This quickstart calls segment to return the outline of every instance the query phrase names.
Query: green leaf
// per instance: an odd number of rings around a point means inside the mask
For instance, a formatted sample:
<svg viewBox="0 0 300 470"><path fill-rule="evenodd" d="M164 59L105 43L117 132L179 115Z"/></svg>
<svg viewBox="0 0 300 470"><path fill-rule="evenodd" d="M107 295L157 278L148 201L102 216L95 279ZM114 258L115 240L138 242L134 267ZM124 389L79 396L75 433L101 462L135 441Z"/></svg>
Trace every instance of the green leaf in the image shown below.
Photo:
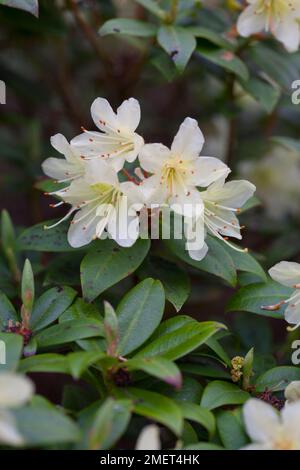
<svg viewBox="0 0 300 470"><path fill-rule="evenodd" d="M258 377L256 383L256 391L263 392L267 388L273 392L277 391L284 390L291 381L300 381L300 368L291 366L281 366L270 369Z"/></svg>
<svg viewBox="0 0 300 470"><path fill-rule="evenodd" d="M38 18L39 10L38 0L0 0L0 4L11 7L23 10L30 13Z"/></svg>
<svg viewBox="0 0 300 470"><path fill-rule="evenodd" d="M19 371L24 373L35 372L43 372L47 373L51 372L58 373L69 373L69 368L68 363L65 356L58 354L47 353L49 354L41 354L29 357L21 360L18 368Z"/></svg>
<svg viewBox="0 0 300 470"><path fill-rule="evenodd" d="M138 370L142 370L148 374L158 378L164 381L172 386L177 389L180 389L182 385L182 377L181 373L179 369L175 363L164 358L155 357L153 358L135 358L131 359L126 362L126 367L129 371Z"/></svg>
<svg viewBox="0 0 300 470"><path fill-rule="evenodd" d="M212 381L205 388L203 393L201 402L201 406L210 410L226 405L235 405L242 404L251 397L250 396L249 393L241 390L238 386L231 383L226 382L222 381Z"/></svg>
<svg viewBox="0 0 300 470"><path fill-rule="evenodd" d="M166 15L166 12L162 9L160 7L157 1L155 0L133 0L137 3L141 5L146 9L156 16L161 19L164 19Z"/></svg>
<svg viewBox="0 0 300 470"><path fill-rule="evenodd" d="M238 408L234 410L224 410L220 411L217 415L217 424L218 432L220 436L222 443L226 449L237 450L246 445L249 441L245 432L241 414L241 410L242 409Z"/></svg>
<svg viewBox="0 0 300 470"><path fill-rule="evenodd" d="M119 355L127 355L143 344L150 336L159 324L163 316L165 300L164 291L160 282L152 279L146 279L133 288L121 301L117 309L117 313L119 324L119 329L120 339L117 350Z"/></svg>
<svg viewBox="0 0 300 470"><path fill-rule="evenodd" d="M178 436L181 434L183 426L183 417L179 406L172 400L163 395L150 391L130 387L123 392L126 397L132 399L134 404L134 411L135 413L160 423L167 427ZM122 393L121 390L117 393Z"/></svg>
<svg viewBox="0 0 300 470"><path fill-rule="evenodd" d="M171 386L165 383L157 383L153 386L155 391L164 395L176 401L184 402L188 401L189 402L199 404L202 395L203 389L200 383L196 380L190 377L184 376L183 381L182 387L178 390L171 388Z"/></svg>
<svg viewBox="0 0 300 470"><path fill-rule="evenodd" d="M227 50L233 50L235 45L230 42L218 32L214 31L211 29L200 26L189 26L185 28L185 29L195 36L197 38L203 39L207 40L213 44Z"/></svg>
<svg viewBox="0 0 300 470"><path fill-rule="evenodd" d="M161 258L152 257L151 259L147 259L139 269L138 274L141 278L150 277L160 280L163 285L165 291L166 299L170 301L174 306L177 312L179 311L187 299L190 293L190 279L186 273L176 265Z"/></svg>
<svg viewBox="0 0 300 470"><path fill-rule="evenodd" d="M15 310L15 309L8 298L7 297L1 290L0 293L0 328L3 329L7 324L9 320L17 321L21 320L20 319Z"/></svg>
<svg viewBox="0 0 300 470"><path fill-rule="evenodd" d="M220 379L230 379L230 374L224 370L216 368L211 366L199 364L191 364L181 363L180 365L180 369L184 372L194 375L202 377L206 377Z"/></svg>
<svg viewBox="0 0 300 470"><path fill-rule="evenodd" d="M16 334L8 333L0 333L0 373L6 371L14 371L17 369L18 363L22 353L23 344L23 340L21 336ZM4 361L1 359L4 358Z"/></svg>
<svg viewBox="0 0 300 470"><path fill-rule="evenodd" d="M79 319L77 320L66 321L56 325L52 326L41 331L35 337L39 347L40 348L63 344L85 338L95 337L99 336L103 336L103 327L102 322L94 320L83 320Z"/></svg>
<svg viewBox="0 0 300 470"><path fill-rule="evenodd" d="M208 432L211 437L215 431L215 419L213 414L209 410L202 408L198 405L186 401L182 401L177 403L181 410L184 418L198 423L205 428Z"/></svg>
<svg viewBox="0 0 300 470"><path fill-rule="evenodd" d="M220 242L212 237L207 237L206 241L208 245L209 249L207 256L201 261L196 261L191 258L185 248L185 241L177 239L164 240L164 244L180 259L190 265L198 269L215 275L223 279L234 287L236 284L237 279L235 267L231 257L225 248L224 244Z"/></svg>
<svg viewBox="0 0 300 470"><path fill-rule="evenodd" d="M231 365L231 360L230 358L224 349L218 341L213 337L206 341L206 345L219 357L224 364L230 367Z"/></svg>
<svg viewBox="0 0 300 470"><path fill-rule="evenodd" d="M211 321L199 323L195 321L193 321L173 331L162 334L158 337L151 339L147 345L137 353L136 357L147 357L162 356L167 359L174 360L186 355L196 349L203 344L220 329L225 328L223 324Z"/></svg>
<svg viewBox="0 0 300 470"><path fill-rule="evenodd" d="M99 34L102 36L113 34L118 34L135 36L142 37L151 37L155 36L157 31L157 27L153 24L138 20L129 18L117 18L106 21L103 25L99 30Z"/></svg>
<svg viewBox="0 0 300 470"><path fill-rule="evenodd" d="M264 310L260 307L265 306L275 305L281 301L286 299L292 294L292 289L284 286L274 281L270 281L266 283L251 284L243 287L232 296L226 308L226 312L235 311L245 311L269 317L279 318L283 318L283 315L285 308L284 304L279 310L272 311Z"/></svg>
<svg viewBox="0 0 300 470"><path fill-rule="evenodd" d="M124 399L117 400L110 398L108 398L96 413L88 433L88 448L91 450L106 450L112 447L120 438L127 428L130 419L133 406L131 401Z"/></svg>
<svg viewBox="0 0 300 470"><path fill-rule="evenodd" d="M291 85L292 83L299 78L299 66L297 62L297 57L293 58L292 56L287 55L285 51L275 50L268 46L260 42L253 47L247 49L247 54L257 67L258 66L264 74L268 76L271 80L276 82L279 86L283 88L286 93L291 94ZM269 60L265 60L267 56Z"/></svg>
<svg viewBox="0 0 300 470"><path fill-rule="evenodd" d="M49 402L49 406L32 405L12 411L16 420L18 429L25 440L25 446L42 446L55 444L70 443L75 442L79 439L80 435L79 429L75 423L52 405Z"/></svg>
<svg viewBox="0 0 300 470"><path fill-rule="evenodd" d="M134 272L143 261L150 247L150 241L146 240L138 239L136 243L130 248L123 248L119 246L112 240L99 240L84 258L81 264L81 278L83 293L86 300L92 301L107 289L121 280Z"/></svg>
<svg viewBox="0 0 300 470"><path fill-rule="evenodd" d="M275 85L258 78L252 77L249 80L240 82L244 90L256 100L260 103L267 113L271 113L273 111L277 104L281 95L280 89Z"/></svg>
<svg viewBox="0 0 300 470"><path fill-rule="evenodd" d="M253 274L260 278L263 282L267 282L267 277L263 269L253 256L246 252L237 251L230 247L225 245L224 247L227 251L229 255L232 259L235 266L236 270ZM223 242L219 241L217 242L223 245Z"/></svg>
<svg viewBox="0 0 300 470"><path fill-rule="evenodd" d="M179 72L183 72L190 58L196 47L196 41L194 36L186 29L178 26L164 25L159 28L157 36L157 40L160 45L167 53L170 56Z"/></svg>
<svg viewBox="0 0 300 470"><path fill-rule="evenodd" d="M77 294L76 291L69 287L56 287L47 291L39 297L35 303L32 314L30 320L30 326L33 331L37 331L47 326L55 321L72 303L74 299Z"/></svg>
<svg viewBox="0 0 300 470"><path fill-rule="evenodd" d="M79 379L85 371L87 369L93 364L97 362L107 356L101 352L93 352L79 351L68 354L67 359L69 366L70 372L74 379Z"/></svg>
<svg viewBox="0 0 300 470"><path fill-rule="evenodd" d="M77 251L69 245L67 238L67 231L69 227L69 223L65 222L51 229L45 229L44 227L52 224L56 221L51 220L44 223L38 224L31 227L22 232L17 241L19 250L41 251L50 252L54 252Z"/></svg>
<svg viewBox="0 0 300 470"><path fill-rule="evenodd" d="M35 290L33 273L30 261L26 259L23 270L21 284L21 294L23 305L29 318L31 313L34 301Z"/></svg>
<svg viewBox="0 0 300 470"><path fill-rule="evenodd" d="M233 73L237 76L243 80L248 80L249 76L248 70L245 64L231 51L226 50L222 49L212 49L202 46L197 46L197 53L204 58L209 61L223 68L228 71Z"/></svg>
<svg viewBox="0 0 300 470"><path fill-rule="evenodd" d="M15 245L15 230L10 216L7 210L3 209L1 213L1 238L2 244L4 249L10 248L14 251Z"/></svg>

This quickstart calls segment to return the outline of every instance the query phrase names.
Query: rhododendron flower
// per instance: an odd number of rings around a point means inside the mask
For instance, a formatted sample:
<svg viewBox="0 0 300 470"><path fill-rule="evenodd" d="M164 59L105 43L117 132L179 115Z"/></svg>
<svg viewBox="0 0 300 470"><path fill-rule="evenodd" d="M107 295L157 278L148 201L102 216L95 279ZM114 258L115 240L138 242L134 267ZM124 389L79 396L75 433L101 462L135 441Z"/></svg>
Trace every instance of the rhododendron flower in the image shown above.
<svg viewBox="0 0 300 470"><path fill-rule="evenodd" d="M19 407L25 404L30 399L33 394L34 390L32 383L27 377L9 372L0 373L0 443L17 446L24 444L24 440L19 432L14 417L8 409Z"/></svg>
<svg viewBox="0 0 300 470"><path fill-rule="evenodd" d="M153 175L144 180L141 186L146 198L150 204L167 204L174 207L174 211L188 217L198 217L203 211L203 203L201 194L196 187L206 187L220 178L225 177L229 174L230 170L225 164L216 158L210 157L198 157L201 151L204 143L204 138L196 120L186 117L174 139L170 149L161 144L148 144L144 146L139 156L141 167Z"/></svg>
<svg viewBox="0 0 300 470"><path fill-rule="evenodd" d="M205 225L206 231L230 245L234 249L239 249L232 245L227 241L227 237L232 237L238 239L242 239L241 232L241 227L238 219L236 215L247 201L254 193L256 189L254 185L248 181L243 180L233 181L225 183L225 179L220 179L211 185L204 191L200 193L204 203L204 209L203 220ZM208 248L205 242L199 256L201 260L206 255Z"/></svg>
<svg viewBox="0 0 300 470"><path fill-rule="evenodd" d="M278 304L279 308L281 304L288 304L284 314L287 323L296 325L292 328L289 328L290 331L296 329L300 324L300 264L293 262L282 261L271 268L269 271L270 276L276 281L285 286L290 287L296 289L288 300L283 301ZM272 305L268 308L272 310ZM269 307L263 307L265 310ZM273 306L275 310L277 306Z"/></svg>
<svg viewBox="0 0 300 470"><path fill-rule="evenodd" d="M79 152L83 157L92 158L96 157L108 160L112 165L117 172L123 168L125 161L132 162L136 159L140 151L144 144L143 138L135 132L139 124L141 115L139 102L134 97L124 101L119 107L115 113L107 100L103 98L97 98L93 103L91 107L91 114L95 124L102 132L95 132L84 130L85 131L70 142Z"/></svg>
<svg viewBox="0 0 300 470"><path fill-rule="evenodd" d="M257 399L250 399L245 404L243 410L244 421L247 432L253 443L248 445L243 448L245 450L300 450L300 429L299 425L300 417L300 402L292 403L282 409L280 413L273 407L269 404Z"/></svg>
<svg viewBox="0 0 300 470"><path fill-rule="evenodd" d="M139 234L139 218L137 212L143 206L142 201L142 195L138 186L131 182L127 182L119 183L118 177L116 172L107 162L95 159L86 162L86 172L84 178L73 181L69 187L63 190L58 191L54 194L62 198L64 202L71 204L71 208L65 217L52 226L44 228L51 228L57 225L70 216L73 212L78 211L72 221L68 233L68 241L72 247L80 247L89 243L94 239L101 238L105 231L120 245L126 247L133 245Z"/></svg>
<svg viewBox="0 0 300 470"><path fill-rule="evenodd" d="M237 23L237 28L240 35L246 37L259 32L264 31L271 32L285 47L290 52L294 52L298 50L300 41L300 27L299 23L300 17L300 0L247 0L249 5L241 14Z"/></svg>
<svg viewBox="0 0 300 470"><path fill-rule="evenodd" d="M66 157L64 159L51 157L45 160L42 165L42 168L45 174L61 183L65 182L69 182L77 178L81 177L84 173L84 162L79 153L72 145L68 143L67 139L61 134L57 134L51 137L51 143L54 148L60 153Z"/></svg>

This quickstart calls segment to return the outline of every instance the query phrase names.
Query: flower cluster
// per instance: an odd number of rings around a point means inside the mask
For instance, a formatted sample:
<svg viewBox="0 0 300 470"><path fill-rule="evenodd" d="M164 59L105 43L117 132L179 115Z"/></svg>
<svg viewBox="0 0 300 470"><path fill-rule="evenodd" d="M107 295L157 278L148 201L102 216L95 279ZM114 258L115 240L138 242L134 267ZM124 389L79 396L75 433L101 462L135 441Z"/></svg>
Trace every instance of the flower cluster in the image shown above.
<svg viewBox="0 0 300 470"><path fill-rule="evenodd" d="M271 32L285 47L290 52L294 52L298 50L300 42L300 0L246 0L249 4L239 17L237 25L238 32L242 36L247 37L253 34L263 32L261 31Z"/></svg>
<svg viewBox="0 0 300 470"><path fill-rule="evenodd" d="M140 106L137 100L132 98L124 101L115 113L106 99L98 98L93 102L91 109L92 117L100 132L84 130L69 143L60 133L51 138L51 143L65 158L48 158L43 164L44 173L60 183L65 183L66 187L50 194L62 199L54 207L66 203L72 205L65 217L49 228L54 226L76 213L71 223L68 233L68 240L71 246L78 247L88 244L94 239L109 236L122 246L132 246L140 235L140 215L143 208L150 213L153 208L166 206L184 218L186 245L192 259L201 260L207 253L208 247L205 241L207 232L229 244L227 237L241 238L241 228L236 215L255 190L255 186L246 180L225 182L230 170L226 164L214 157L199 156L204 144L204 137L196 121L188 117L182 123L170 148L159 143L145 144L143 139L136 131L141 118ZM133 177L124 167L127 162L132 163L138 159L140 167L136 168ZM119 174L127 176L127 181L121 181Z"/></svg>

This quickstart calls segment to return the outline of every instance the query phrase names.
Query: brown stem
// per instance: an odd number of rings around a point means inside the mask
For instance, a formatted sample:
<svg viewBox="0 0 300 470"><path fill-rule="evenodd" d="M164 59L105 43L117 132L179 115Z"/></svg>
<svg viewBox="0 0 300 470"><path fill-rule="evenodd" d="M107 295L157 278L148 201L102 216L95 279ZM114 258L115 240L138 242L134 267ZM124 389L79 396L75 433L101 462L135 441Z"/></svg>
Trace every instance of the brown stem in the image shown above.
<svg viewBox="0 0 300 470"><path fill-rule="evenodd" d="M101 47L99 43L99 39L97 35L85 19L80 10L77 4L76 0L69 0L70 6L77 23L87 40L90 44L101 61L105 64L111 68L111 61Z"/></svg>

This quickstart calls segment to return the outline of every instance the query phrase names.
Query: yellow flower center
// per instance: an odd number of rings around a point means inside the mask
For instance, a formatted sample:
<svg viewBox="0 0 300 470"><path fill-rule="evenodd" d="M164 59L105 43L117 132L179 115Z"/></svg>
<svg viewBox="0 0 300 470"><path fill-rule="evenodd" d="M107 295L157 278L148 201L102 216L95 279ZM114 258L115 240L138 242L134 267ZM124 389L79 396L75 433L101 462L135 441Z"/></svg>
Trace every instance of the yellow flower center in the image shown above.
<svg viewBox="0 0 300 470"><path fill-rule="evenodd" d="M169 196L176 196L178 192L183 190L187 193L187 178L194 173L193 166L190 161L182 160L178 158L170 158L165 164L162 169L161 176L161 185L167 185Z"/></svg>
<svg viewBox="0 0 300 470"><path fill-rule="evenodd" d="M288 13L292 13L295 9L295 1L291 0L290 1L286 0L258 0L257 7L255 11L256 14L260 14L265 13L267 17L266 22L266 29L272 30L274 23L277 23L283 20L283 19Z"/></svg>

